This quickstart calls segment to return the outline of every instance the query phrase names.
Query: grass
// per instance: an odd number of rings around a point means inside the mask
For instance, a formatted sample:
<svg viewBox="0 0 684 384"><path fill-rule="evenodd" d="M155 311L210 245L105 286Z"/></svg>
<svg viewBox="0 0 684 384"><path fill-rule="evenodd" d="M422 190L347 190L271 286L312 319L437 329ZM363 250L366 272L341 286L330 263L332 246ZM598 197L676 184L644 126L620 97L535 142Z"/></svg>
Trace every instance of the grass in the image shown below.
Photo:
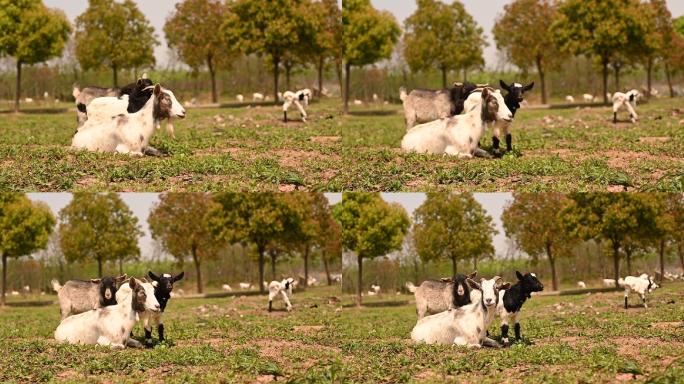
<svg viewBox="0 0 684 384"><path fill-rule="evenodd" d="M280 106L228 109L190 109L186 120L176 122L176 141L159 132L153 137L152 145L166 154L161 157L134 158L124 155L72 151L69 146L76 127L76 115L75 108L66 113L49 114L33 113L0 115L0 189L18 191L108 190L119 191L195 191L218 190L251 191L287 191L301 189L320 191L336 191L342 189L335 179L340 170L341 134L338 99L310 105L310 121L306 124L296 121L284 125ZM298 120L298 114L290 111L290 116Z"/></svg>
<svg viewBox="0 0 684 384"><path fill-rule="evenodd" d="M338 296L339 287L320 287L294 293L293 299L294 311L287 313L281 301L274 302L274 312L267 313L267 297L255 296L214 299L172 299L165 315L166 343L157 345L152 349L139 350L135 349L117 350L96 346L61 345L55 342L52 335L59 322L59 308L55 305L40 307L0 307L0 352L4 357L0 369L0 382L160 382L179 383L250 382L288 379L293 382L335 382L342 369L341 355L339 347L336 305L328 304L329 296ZM135 330L136 337L143 334L139 325Z"/></svg>
<svg viewBox="0 0 684 384"><path fill-rule="evenodd" d="M555 191L561 192L592 191L684 191L684 111L680 110L682 99L659 99L638 107L641 119L636 126L626 122L613 125L611 108L539 110L530 109L519 111L512 129L514 152L499 160L475 159L469 160L402 152L399 146L405 130L402 106L384 106L380 108L357 109L358 114L347 117L342 124L343 158L354 158L342 171L338 182L347 190L397 191L474 190L485 192L516 190L530 192ZM487 132L480 142L489 150L491 133ZM623 112L619 117L627 119Z"/></svg>
<svg viewBox="0 0 684 384"><path fill-rule="evenodd" d="M389 295L365 298L366 307L359 309L352 306L352 296L344 296L345 308L339 320L339 342L345 364L342 374L346 382L400 383L406 382L539 383L577 383L612 382L635 379L639 382L662 383L684 383L684 283L676 283L656 291L649 297L650 309L637 308L638 297L631 297L634 307L623 309L622 291L587 295L534 297L525 304L521 319L523 340L505 349L470 350L462 347L418 345L411 342L409 336L416 321L414 297ZM493 337L498 340L500 332L497 319L489 329Z"/></svg>

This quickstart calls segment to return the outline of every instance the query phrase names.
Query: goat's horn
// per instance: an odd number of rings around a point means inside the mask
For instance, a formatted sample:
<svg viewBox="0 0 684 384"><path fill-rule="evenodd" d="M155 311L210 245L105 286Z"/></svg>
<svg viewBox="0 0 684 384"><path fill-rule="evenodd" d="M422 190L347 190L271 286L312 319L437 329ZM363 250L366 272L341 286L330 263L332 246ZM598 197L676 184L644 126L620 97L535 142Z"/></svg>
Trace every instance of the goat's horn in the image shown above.
<svg viewBox="0 0 684 384"><path fill-rule="evenodd" d="M496 276L492 279L496 281L494 282L499 282L499 280L502 280L502 277L498 276Z"/></svg>

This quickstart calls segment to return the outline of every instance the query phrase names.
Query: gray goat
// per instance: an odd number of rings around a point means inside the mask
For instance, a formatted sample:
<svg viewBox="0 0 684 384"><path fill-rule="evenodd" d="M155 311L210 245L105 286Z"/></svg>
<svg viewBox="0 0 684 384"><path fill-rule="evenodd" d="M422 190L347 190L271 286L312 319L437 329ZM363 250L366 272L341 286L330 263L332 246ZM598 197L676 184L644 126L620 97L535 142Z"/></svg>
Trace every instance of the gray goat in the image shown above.
<svg viewBox="0 0 684 384"><path fill-rule="evenodd" d="M416 89L408 93L402 87L400 96L404 107L407 130L417 125L461 114L463 111L465 99L478 87L474 84L467 82L465 83L455 83L453 87L441 90L434 90Z"/></svg>
<svg viewBox="0 0 684 384"><path fill-rule="evenodd" d="M474 272L467 276L460 274L456 275L453 279L443 279L439 281L433 280L426 280L418 287L415 293L418 318L419 320L427 315L436 314L470 304L470 289L466 279L474 279L478 272Z"/></svg>
<svg viewBox="0 0 684 384"><path fill-rule="evenodd" d="M62 287L56 279L52 280L53 289L57 292L59 300L61 317L62 320L69 316L85 312L91 310L107 306L117 304L115 295L119 285L128 277L124 274L123 276L116 277L105 277L101 279L79 280L69 280Z"/></svg>

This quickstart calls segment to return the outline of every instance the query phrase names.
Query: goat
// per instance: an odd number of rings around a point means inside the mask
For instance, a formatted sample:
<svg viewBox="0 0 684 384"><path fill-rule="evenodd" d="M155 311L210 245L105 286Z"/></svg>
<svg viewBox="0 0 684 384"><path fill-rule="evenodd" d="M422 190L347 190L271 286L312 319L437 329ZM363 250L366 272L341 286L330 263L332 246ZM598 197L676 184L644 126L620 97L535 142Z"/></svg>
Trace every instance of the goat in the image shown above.
<svg viewBox="0 0 684 384"><path fill-rule="evenodd" d="M577 284L578 287L583 289L587 289L585 288L587 287L585 282L581 281L580 280Z"/></svg>
<svg viewBox="0 0 684 384"><path fill-rule="evenodd" d="M371 285L371 287L372 291L376 294L379 294L381 290L381 287L378 285L373 285L375 284Z"/></svg>
<svg viewBox="0 0 684 384"><path fill-rule="evenodd" d="M614 279L603 279L602 282L604 287L614 287L616 282L615 281Z"/></svg>
<svg viewBox="0 0 684 384"><path fill-rule="evenodd" d="M499 293L500 299L496 309L501 320L501 335L503 344L508 346L509 342L508 333L510 323L514 323L514 329L516 340L521 340L521 330L519 322L519 317L521 309L526 300L531 297L531 292L539 292L543 290L543 284L539 281L534 273L528 273L523 275L516 270L516 275L518 282L507 289Z"/></svg>
<svg viewBox="0 0 684 384"><path fill-rule="evenodd" d="M636 90L632 90L626 93L617 92L613 94L613 108L614 116L613 123L616 124L617 122L617 115L620 109L626 108L630 115L630 119L632 123L636 123L638 116L636 112L636 108L637 100L641 97L641 93Z"/></svg>
<svg viewBox="0 0 684 384"><path fill-rule="evenodd" d="M646 300L646 293L649 293L659 287L648 274L643 274L637 277L633 276L628 276L623 279L621 278L618 282L620 286L624 287L624 308L628 309L628 295L633 291L639 295L642 301L644 308L648 308Z"/></svg>
<svg viewBox="0 0 684 384"><path fill-rule="evenodd" d="M589 94L583 94L583 100L588 103L593 103L595 99L595 97L593 95Z"/></svg>
<svg viewBox="0 0 684 384"><path fill-rule="evenodd" d="M497 276L489 280L482 278L480 284L469 278L465 280L470 288L470 303L454 310L443 312L420 319L412 330L411 337L414 342L424 342L428 344L453 344L478 348L482 346L499 347L498 343L487 336L487 329L494 317L499 299L500 289L506 289L508 285L499 285L501 278Z"/></svg>
<svg viewBox="0 0 684 384"><path fill-rule="evenodd" d="M252 101L253 100L255 102L259 102L264 101L264 95L260 93L253 93Z"/></svg>
<svg viewBox="0 0 684 384"><path fill-rule="evenodd" d="M575 103L575 100L573 96L569 95L568 94L565 98L565 101L569 103Z"/></svg>
<svg viewBox="0 0 684 384"><path fill-rule="evenodd" d="M467 276L458 273L454 278L446 281L426 280L417 288L414 287L418 319L421 319L430 314L435 314L470 304L470 290L466 281L468 279L474 279L478 272L474 272Z"/></svg>
<svg viewBox="0 0 684 384"><path fill-rule="evenodd" d="M222 290L226 292L232 292L232 288L231 286L227 284L223 284L222 286Z"/></svg>
<svg viewBox="0 0 684 384"><path fill-rule="evenodd" d="M69 280L62 286L55 278L51 282L53 289L57 292L60 308L61 319L65 319L66 317L99 308L117 304L115 296L118 285L128 278L125 274L117 277L105 277L100 279L80 280Z"/></svg>
<svg viewBox="0 0 684 384"><path fill-rule="evenodd" d="M504 98L505 103L514 118L517 112L521 108L521 104L524 100L524 94L532 90L535 83L533 82L525 86L519 83L512 83L509 85L500 79L500 85L507 93ZM512 134L509 132L512 122L499 120L493 124L492 129L493 155L496 157L502 157L503 154L500 149L500 145L501 131L505 136L507 149L508 153L512 151ZM469 110L479 101L475 98L468 97L464 103L465 110Z"/></svg>
<svg viewBox="0 0 684 384"><path fill-rule="evenodd" d="M306 122L307 116L304 106L308 106L312 94L310 89L305 89L295 92L287 91L283 94L284 104L283 103L284 122L287 123L288 119L287 113L291 105L294 104L299 111L303 122Z"/></svg>
<svg viewBox="0 0 684 384"><path fill-rule="evenodd" d="M410 281L405 283L405 287L410 293L414 293L415 294L418 288L411 282Z"/></svg>
<svg viewBox="0 0 684 384"><path fill-rule="evenodd" d="M128 84L122 88L108 88L92 86L85 87L81 89L76 85L74 85L72 94L76 102L77 108L77 120L79 128L84 125L88 118L87 106L96 98L105 97L121 97L125 95L129 95L133 92L140 81L146 82L148 87L153 83L148 79L146 74L143 74L142 78L135 83Z"/></svg>
<svg viewBox="0 0 684 384"><path fill-rule="evenodd" d="M236 97L236 99L239 103L243 103L244 101L244 96L240 94L239 93Z"/></svg>
<svg viewBox="0 0 684 384"><path fill-rule="evenodd" d="M288 278L281 281L273 281L268 285L269 295L269 302L268 311L271 312L273 299L280 294L282 298L285 303L287 311L292 311L292 305L289 299L289 296L292 296L292 290L294 283L294 278Z"/></svg>
<svg viewBox="0 0 684 384"><path fill-rule="evenodd" d="M410 129L402 141L402 150L407 151L412 151L420 153L453 155L465 158L470 158L474 156L489 157L487 153L478 147L479 141L484 132L485 124L502 120L508 122L512 121L513 116L505 103L499 90L495 91L490 88L485 88L474 92L468 98L478 98L480 103L472 103L471 109L465 114L451 117L416 126Z"/></svg>
<svg viewBox="0 0 684 384"><path fill-rule="evenodd" d="M418 124L428 123L437 120L447 118L461 114L464 110L464 103L467 98L477 87L475 84L467 82L465 83L456 83L450 88L439 90L416 89L408 93L404 87L400 88L400 99L402 100L405 114L405 120L408 131Z"/></svg>
<svg viewBox="0 0 684 384"><path fill-rule="evenodd" d="M153 90L152 95L140 110L134 113L124 113L104 119L89 119L83 127L77 132L72 141L72 149L85 149L90 151L113 152L143 156L143 152L149 147L149 142L155 130L155 110L163 112L157 113L170 113L181 118L185 118L185 111L175 99L169 91L163 90L159 84L155 86L146 88L145 90Z"/></svg>
<svg viewBox="0 0 684 384"><path fill-rule="evenodd" d="M154 289L151 284L141 282L135 278L131 277L128 283L129 289L129 294L122 298L120 302L115 305L96 309L63 319L55 331L54 336L57 341L73 344L95 344L117 348L123 348L127 345L134 347L142 347L140 343L130 338L130 334L139 316L145 312L160 312L160 305L154 295Z"/></svg>
<svg viewBox="0 0 684 384"><path fill-rule="evenodd" d="M240 289L245 290L252 288L252 285L249 283L240 282L239 285Z"/></svg>
<svg viewBox="0 0 684 384"><path fill-rule="evenodd" d="M353 104L357 106L362 106L364 104L362 100L357 99L355 100L354 100Z"/></svg>

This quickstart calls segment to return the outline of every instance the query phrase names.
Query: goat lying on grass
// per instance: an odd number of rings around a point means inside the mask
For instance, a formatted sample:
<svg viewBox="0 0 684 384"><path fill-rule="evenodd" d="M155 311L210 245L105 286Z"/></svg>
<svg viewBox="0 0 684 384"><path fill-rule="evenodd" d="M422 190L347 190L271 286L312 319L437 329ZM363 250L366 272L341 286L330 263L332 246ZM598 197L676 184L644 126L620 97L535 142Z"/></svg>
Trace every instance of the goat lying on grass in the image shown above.
<svg viewBox="0 0 684 384"><path fill-rule="evenodd" d="M133 347L143 347L140 343L130 338L130 333L138 319L138 315L146 311L156 312L160 311L160 306L154 295L154 289L150 283L144 283L132 277L127 284L132 292L124 296L120 302L115 305L97 309L65 318L57 328L54 335L56 340L73 344L95 344L117 348L123 348L127 345Z"/></svg>
<svg viewBox="0 0 684 384"><path fill-rule="evenodd" d="M62 287L56 279L51 280L53 289L57 292L60 307L61 319L65 319L66 317L99 308L117 304L115 295L118 289L117 286L128 278L125 274L118 277L105 277L100 279L80 280L69 280Z"/></svg>
<svg viewBox="0 0 684 384"><path fill-rule="evenodd" d="M418 319L422 319L427 315L434 314L458 308L470 303L470 290L466 279L474 279L478 272L474 272L468 276L458 274L448 281L425 280L415 291L416 304Z"/></svg>
<svg viewBox="0 0 684 384"><path fill-rule="evenodd" d="M503 97L499 91L487 87L472 93L469 97L480 101L472 104L470 108L465 115L460 115L416 126L409 130L402 140L402 149L406 151L412 151L420 153L454 155L459 157L470 158L474 156L489 157L488 153L478 147L480 138L484 132L485 124L501 120L507 122L512 121L513 115L505 104Z"/></svg>

